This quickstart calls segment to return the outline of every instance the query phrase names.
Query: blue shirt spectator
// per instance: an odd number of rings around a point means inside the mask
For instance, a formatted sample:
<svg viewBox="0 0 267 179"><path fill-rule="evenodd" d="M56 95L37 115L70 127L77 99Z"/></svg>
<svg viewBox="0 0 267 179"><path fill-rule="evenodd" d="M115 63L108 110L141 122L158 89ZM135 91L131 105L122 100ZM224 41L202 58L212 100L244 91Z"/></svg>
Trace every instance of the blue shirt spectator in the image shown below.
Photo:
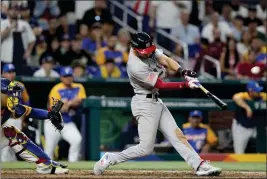
<svg viewBox="0 0 267 179"><path fill-rule="evenodd" d="M101 48L101 47L105 47L107 45L105 41L103 39L103 35L102 24L98 22L96 22L91 26L91 30L90 37L86 38L83 39L82 44L82 49L86 50L92 57L94 59L95 52Z"/></svg>
<svg viewBox="0 0 267 179"><path fill-rule="evenodd" d="M189 23L189 15L190 15L188 11L183 11L181 14L181 23L174 27L171 31L171 35L175 36L176 37L180 40L184 42L189 45L199 43L200 41L200 33L198 27L194 25L190 24Z"/></svg>

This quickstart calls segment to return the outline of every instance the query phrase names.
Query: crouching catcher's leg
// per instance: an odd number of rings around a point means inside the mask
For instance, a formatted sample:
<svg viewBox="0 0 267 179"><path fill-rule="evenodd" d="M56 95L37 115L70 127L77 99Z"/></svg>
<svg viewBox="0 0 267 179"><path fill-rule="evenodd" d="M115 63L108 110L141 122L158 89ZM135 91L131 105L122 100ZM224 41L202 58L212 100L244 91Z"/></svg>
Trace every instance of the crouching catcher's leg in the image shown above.
<svg viewBox="0 0 267 179"><path fill-rule="evenodd" d="M51 160L45 152L39 147L32 142L25 134L15 127L13 126L7 126L3 127L3 132L5 136L9 141L9 145L14 151L14 152L18 155L24 160L29 162L33 162L37 164L37 169L35 170L39 173L44 174L56 174L67 173L68 171L67 166L61 164L57 162Z"/></svg>

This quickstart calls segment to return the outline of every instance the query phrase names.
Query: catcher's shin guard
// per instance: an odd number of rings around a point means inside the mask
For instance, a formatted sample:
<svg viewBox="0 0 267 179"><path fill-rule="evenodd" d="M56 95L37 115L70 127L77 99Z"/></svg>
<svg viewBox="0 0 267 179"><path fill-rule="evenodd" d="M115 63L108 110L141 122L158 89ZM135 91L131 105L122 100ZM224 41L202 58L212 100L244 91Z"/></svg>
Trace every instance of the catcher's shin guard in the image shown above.
<svg viewBox="0 0 267 179"><path fill-rule="evenodd" d="M32 142L25 134L15 127L13 126L7 126L2 128L5 136L9 141L9 146L13 149L16 154L20 156L23 160L36 163L36 164L43 163L47 165L53 165L52 162L52 161L44 151L39 147Z"/></svg>

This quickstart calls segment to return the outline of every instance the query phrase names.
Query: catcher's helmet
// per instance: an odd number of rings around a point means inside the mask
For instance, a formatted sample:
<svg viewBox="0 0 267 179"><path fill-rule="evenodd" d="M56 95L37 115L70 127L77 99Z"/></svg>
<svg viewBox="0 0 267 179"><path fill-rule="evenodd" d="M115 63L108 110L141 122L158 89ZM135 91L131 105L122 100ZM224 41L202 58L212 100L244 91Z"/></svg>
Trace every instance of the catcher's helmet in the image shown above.
<svg viewBox="0 0 267 179"><path fill-rule="evenodd" d="M153 53L156 49L156 47L153 42L153 39L147 33L143 32L139 32L132 35L131 45L138 53L143 54L149 54Z"/></svg>

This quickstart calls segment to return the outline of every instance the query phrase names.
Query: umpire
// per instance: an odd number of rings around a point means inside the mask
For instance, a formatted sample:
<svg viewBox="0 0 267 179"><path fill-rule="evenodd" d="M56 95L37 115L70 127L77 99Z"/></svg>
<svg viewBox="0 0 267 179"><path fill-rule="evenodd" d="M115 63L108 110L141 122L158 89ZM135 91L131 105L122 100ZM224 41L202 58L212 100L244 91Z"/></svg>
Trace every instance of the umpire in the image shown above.
<svg viewBox="0 0 267 179"><path fill-rule="evenodd" d="M256 123L255 119L256 119L251 108L246 102L249 101L266 101L266 94L265 92L261 92L263 89L263 87L259 85L256 81L249 81L247 84L247 91L245 92L240 92L234 95L233 99L237 106L241 107L237 109L235 113L235 119L233 119L232 128L232 129L234 148L235 153L240 154L244 153L250 138L256 138L257 133L256 128Z"/></svg>

